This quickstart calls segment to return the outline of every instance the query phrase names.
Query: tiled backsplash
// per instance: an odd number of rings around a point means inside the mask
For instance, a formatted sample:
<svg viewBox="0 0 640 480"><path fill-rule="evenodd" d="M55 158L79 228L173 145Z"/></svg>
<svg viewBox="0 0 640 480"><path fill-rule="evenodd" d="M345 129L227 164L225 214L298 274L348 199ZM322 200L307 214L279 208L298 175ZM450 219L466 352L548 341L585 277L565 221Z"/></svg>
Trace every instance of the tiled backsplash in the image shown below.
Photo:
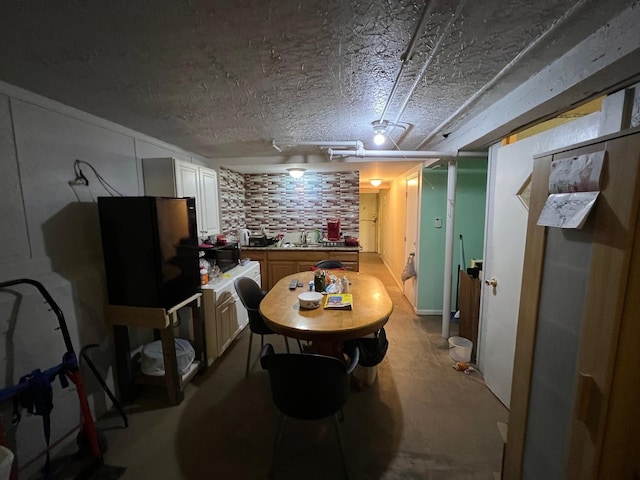
<svg viewBox="0 0 640 480"><path fill-rule="evenodd" d="M244 228L246 222L244 202L245 202L245 183L244 176L237 172L224 168L220 168L219 182L220 184L219 196L221 229L223 234L235 234L238 228Z"/></svg>
<svg viewBox="0 0 640 480"><path fill-rule="evenodd" d="M307 172L301 179L295 180L287 174L249 174L243 175L221 167L220 172L220 205L222 231L227 234L234 234L237 229L245 227L253 231L259 231L263 225L270 233L309 231L318 228L326 230L327 218L341 218L341 231L357 235L359 219L359 172Z"/></svg>

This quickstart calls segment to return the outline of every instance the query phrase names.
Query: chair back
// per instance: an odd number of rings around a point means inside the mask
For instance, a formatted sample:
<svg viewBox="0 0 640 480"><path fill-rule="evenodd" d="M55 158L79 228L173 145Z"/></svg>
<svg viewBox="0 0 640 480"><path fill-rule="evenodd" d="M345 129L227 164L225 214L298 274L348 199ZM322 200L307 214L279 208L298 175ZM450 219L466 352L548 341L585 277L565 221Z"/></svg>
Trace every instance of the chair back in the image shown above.
<svg viewBox="0 0 640 480"><path fill-rule="evenodd" d="M346 270L346 268L344 264L339 261L335 260L324 260L317 262L313 268L312 266L312 270L323 269L339 269Z"/></svg>
<svg viewBox="0 0 640 480"><path fill-rule="evenodd" d="M290 417L299 419L310 420L320 419L338 412L345 403L349 392L350 380L349 376L358 363L359 355L357 347L352 348L348 353L349 359L348 365L339 358L315 354L275 354L272 346L268 344L263 347L261 355L261 366L268 371L274 404L281 412Z"/></svg>
<svg viewBox="0 0 640 480"><path fill-rule="evenodd" d="M265 324L263 319L259 312L259 304L266 294L253 279L246 277L239 277L234 282L234 286L240 300L248 312L249 320L249 326L252 332L263 335L273 333L273 331Z"/></svg>

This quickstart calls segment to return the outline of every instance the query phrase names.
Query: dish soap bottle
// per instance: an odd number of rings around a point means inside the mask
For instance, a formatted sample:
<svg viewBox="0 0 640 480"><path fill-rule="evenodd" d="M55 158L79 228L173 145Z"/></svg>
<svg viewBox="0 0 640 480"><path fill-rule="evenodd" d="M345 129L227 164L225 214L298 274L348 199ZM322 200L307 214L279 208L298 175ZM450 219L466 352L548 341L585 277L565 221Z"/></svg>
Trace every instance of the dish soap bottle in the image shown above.
<svg viewBox="0 0 640 480"><path fill-rule="evenodd" d="M348 293L349 291L349 281L345 274L342 278L341 282L342 286L342 293Z"/></svg>

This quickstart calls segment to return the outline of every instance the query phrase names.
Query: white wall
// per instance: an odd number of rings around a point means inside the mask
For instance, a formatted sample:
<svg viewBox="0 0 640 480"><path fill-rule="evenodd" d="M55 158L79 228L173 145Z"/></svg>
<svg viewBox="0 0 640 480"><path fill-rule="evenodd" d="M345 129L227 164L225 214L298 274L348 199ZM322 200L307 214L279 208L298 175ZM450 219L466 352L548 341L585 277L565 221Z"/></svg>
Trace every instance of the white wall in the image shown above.
<svg viewBox="0 0 640 480"><path fill-rule="evenodd" d="M104 324L102 311L106 296L96 198L109 194L100 184L91 168L82 164L82 171L89 181L89 187L68 185L74 177L73 165L76 158L90 163L105 180L123 195L142 195L141 157L171 156L207 165L207 160L114 124L7 85L0 83L0 219L0 282L23 278L40 280L63 311L76 353L88 344L99 344L88 352L113 390L111 331ZM15 385L22 376L37 368L44 370L59 364L66 349L54 314L48 311L36 289L26 284L0 290L0 386ZM0 413L5 432L10 442L17 442L17 454L22 466L44 450L41 419L24 417L18 429L10 429L10 403ZM73 387L62 391L56 381L52 425L52 443L76 426L79 418L77 396ZM89 387L91 401L98 416L110 407L108 399L90 372L83 369L83 376Z"/></svg>

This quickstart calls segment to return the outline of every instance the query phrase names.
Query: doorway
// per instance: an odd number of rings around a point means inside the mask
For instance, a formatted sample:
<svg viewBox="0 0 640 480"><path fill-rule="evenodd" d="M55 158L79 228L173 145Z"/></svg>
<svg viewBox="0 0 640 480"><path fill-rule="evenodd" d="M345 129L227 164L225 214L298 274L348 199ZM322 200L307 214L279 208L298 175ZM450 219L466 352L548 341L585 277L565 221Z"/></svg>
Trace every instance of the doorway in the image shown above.
<svg viewBox="0 0 640 480"><path fill-rule="evenodd" d="M485 242L483 274L486 279L496 279L496 287L485 286L481 298L481 305L478 358L478 366L482 371L487 386L505 406L510 407L518 313L520 307L521 289L529 204L528 194L534 155L595 137L599 123L599 116L586 116L506 146L492 146L490 150L485 233Z"/></svg>
<svg viewBox="0 0 640 480"><path fill-rule="evenodd" d="M362 252L378 252L378 193L364 193L360 195L359 206L359 241Z"/></svg>
<svg viewBox="0 0 640 480"><path fill-rule="evenodd" d="M417 252L418 240L419 210L419 198L420 178L417 173L406 178L406 208L405 231L405 259L412 258L416 266L418 263L418 250ZM404 282L403 286L404 294L415 310L417 307L417 277L413 276Z"/></svg>

